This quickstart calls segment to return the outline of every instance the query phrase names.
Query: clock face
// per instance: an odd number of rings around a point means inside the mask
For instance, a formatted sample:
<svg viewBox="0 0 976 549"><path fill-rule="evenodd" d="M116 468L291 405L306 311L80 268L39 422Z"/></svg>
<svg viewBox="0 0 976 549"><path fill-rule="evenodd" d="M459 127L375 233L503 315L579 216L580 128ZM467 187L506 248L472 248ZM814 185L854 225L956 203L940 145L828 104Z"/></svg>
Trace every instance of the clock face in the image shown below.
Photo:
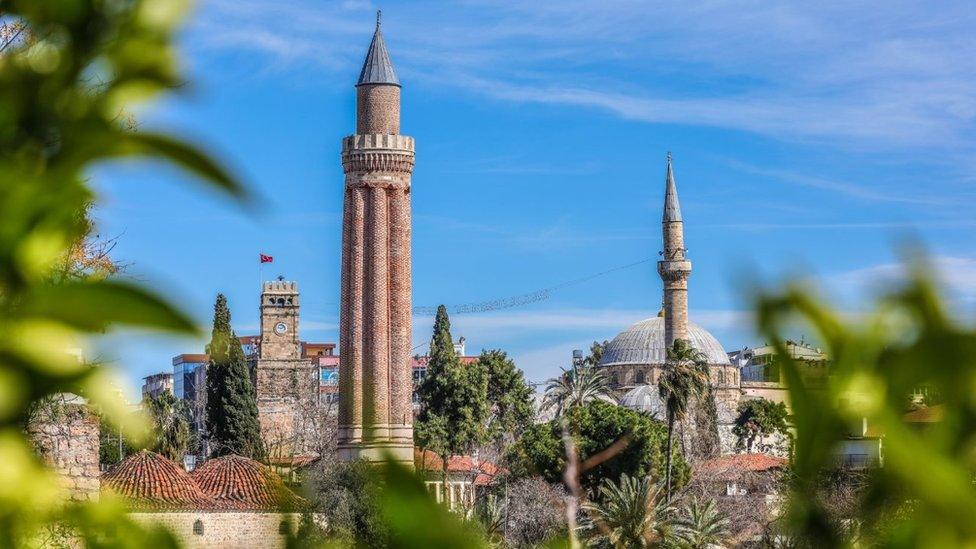
<svg viewBox="0 0 976 549"><path fill-rule="evenodd" d="M284 322L280 322L275 325L274 329L275 333L281 335L287 332L287 326Z"/></svg>

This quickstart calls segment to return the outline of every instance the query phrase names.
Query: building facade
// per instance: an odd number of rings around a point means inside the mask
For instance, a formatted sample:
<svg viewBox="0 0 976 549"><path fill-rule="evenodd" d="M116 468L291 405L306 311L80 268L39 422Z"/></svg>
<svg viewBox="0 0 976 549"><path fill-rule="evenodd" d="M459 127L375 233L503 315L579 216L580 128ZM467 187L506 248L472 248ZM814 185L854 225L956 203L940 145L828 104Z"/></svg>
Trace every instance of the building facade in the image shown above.
<svg viewBox="0 0 976 549"><path fill-rule="evenodd" d="M174 385L174 374L166 372L161 372L143 378L143 383L141 392L143 399L150 398L154 399L159 397L163 393L168 392L173 393Z"/></svg>
<svg viewBox="0 0 976 549"><path fill-rule="evenodd" d="M388 453L406 465L413 463L413 445L410 354L411 346L411 176L414 164L414 139L400 134L400 85L384 41L377 17L377 25L357 84L357 125L355 134L343 138L341 159L345 175L343 216L340 307L340 349L343 355L339 378L341 398L339 411L338 450L342 459L381 460Z"/></svg>

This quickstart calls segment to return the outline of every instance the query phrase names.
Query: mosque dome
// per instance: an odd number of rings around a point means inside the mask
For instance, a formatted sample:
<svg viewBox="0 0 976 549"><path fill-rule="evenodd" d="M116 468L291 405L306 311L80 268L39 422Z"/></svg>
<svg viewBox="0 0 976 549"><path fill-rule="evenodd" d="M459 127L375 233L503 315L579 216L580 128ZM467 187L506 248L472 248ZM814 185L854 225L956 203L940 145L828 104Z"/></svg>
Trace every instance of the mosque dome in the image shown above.
<svg viewBox="0 0 976 549"><path fill-rule="evenodd" d="M658 419L664 419L666 408L660 396L658 387L654 385L641 384L628 391L619 401L620 405L633 410L646 413Z"/></svg>
<svg viewBox="0 0 976 549"><path fill-rule="evenodd" d="M666 361L665 326L665 317L657 316L636 323L616 336L604 349L600 366L633 365L663 365ZM689 321L688 326L688 337L693 347L706 355L708 365L713 366L731 365L728 356L719 341L705 329Z"/></svg>

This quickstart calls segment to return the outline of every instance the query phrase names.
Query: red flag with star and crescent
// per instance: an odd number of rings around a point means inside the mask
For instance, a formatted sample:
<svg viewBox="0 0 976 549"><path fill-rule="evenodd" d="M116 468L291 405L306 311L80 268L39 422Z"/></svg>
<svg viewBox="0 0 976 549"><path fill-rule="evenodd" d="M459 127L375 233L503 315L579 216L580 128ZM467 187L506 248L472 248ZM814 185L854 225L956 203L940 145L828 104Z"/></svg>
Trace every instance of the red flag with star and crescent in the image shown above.
<svg viewBox="0 0 976 549"><path fill-rule="evenodd" d="M265 263L269 263L273 262L273 256L263 254L259 254L260 262L261 264Z"/></svg>

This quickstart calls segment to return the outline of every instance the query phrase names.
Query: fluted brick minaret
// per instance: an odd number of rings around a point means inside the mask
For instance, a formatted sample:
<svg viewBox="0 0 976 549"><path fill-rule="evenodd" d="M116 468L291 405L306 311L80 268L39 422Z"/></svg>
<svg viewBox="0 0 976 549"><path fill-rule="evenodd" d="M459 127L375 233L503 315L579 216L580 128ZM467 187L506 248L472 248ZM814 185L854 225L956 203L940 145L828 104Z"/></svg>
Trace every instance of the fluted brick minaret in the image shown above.
<svg viewBox="0 0 976 549"><path fill-rule="evenodd" d="M345 177L341 278L340 327L340 396L338 447L341 459L381 460L387 452L406 465L413 462L411 347L411 223L410 188L414 157L414 139L399 133L400 109L400 85L381 34L378 13L376 29L357 84L357 131L342 140L342 161Z"/></svg>
<svg viewBox="0 0 976 549"><path fill-rule="evenodd" d="M665 338L669 349L676 339L688 339L688 323L687 280L691 273L692 267L691 262L687 260L684 244L683 224L673 172L671 153L667 154L666 186L662 224L663 234L663 245L662 260L658 262L658 271L664 284Z"/></svg>

